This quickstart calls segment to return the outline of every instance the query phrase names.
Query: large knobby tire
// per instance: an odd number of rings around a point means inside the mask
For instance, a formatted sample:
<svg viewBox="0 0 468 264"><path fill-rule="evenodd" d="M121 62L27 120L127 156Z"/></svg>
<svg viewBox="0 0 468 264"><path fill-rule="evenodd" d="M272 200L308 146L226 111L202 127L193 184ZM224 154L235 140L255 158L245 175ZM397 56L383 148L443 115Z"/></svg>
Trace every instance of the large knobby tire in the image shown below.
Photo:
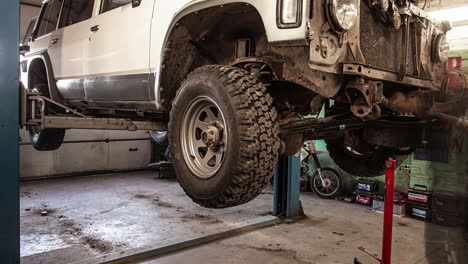
<svg viewBox="0 0 468 264"><path fill-rule="evenodd" d="M375 148L370 154L360 155L347 148L342 140L326 140L327 148L331 157L338 166L343 170L355 176L368 177L376 177L385 174L386 167L385 166L386 162L389 158L393 158L396 162L398 168L408 156L406 155L396 154L389 150L384 148Z"/></svg>
<svg viewBox="0 0 468 264"><path fill-rule="evenodd" d="M212 65L199 68L190 74L179 89L173 102L170 114L169 135L173 164L179 181L183 189L192 200L204 207L213 208L223 208L235 206L248 202L258 196L273 176L275 166L277 162L279 145L277 114L272 104L272 99L263 85L246 71L236 68L224 66ZM220 134L219 147L212 149L200 144L206 138L207 132L200 136L201 131L207 131L206 122L215 124ZM212 154L216 157L206 162Z"/></svg>
<svg viewBox="0 0 468 264"><path fill-rule="evenodd" d="M30 141L32 145L36 150L41 151L51 151L56 150L62 145L65 135L65 129L47 129L41 130L37 128L33 127L28 127L27 129L29 133L30 137ZM33 90L37 91L41 96L50 97L49 92L48 85L44 84L34 86ZM57 112L61 110L56 108L50 108L46 109L46 113L53 111Z"/></svg>
<svg viewBox="0 0 468 264"><path fill-rule="evenodd" d="M148 131L154 143L161 144L166 144L168 141L168 132L166 131Z"/></svg>
<svg viewBox="0 0 468 264"><path fill-rule="evenodd" d="M390 158L396 159L397 167L401 165L411 151L407 153L394 149L394 150L382 147L375 146L362 142L362 146L358 147L361 150L353 150L345 146L344 138L326 140L327 148L330 156L338 167L352 175L364 177L376 177L385 174L385 168L386 161ZM335 103L326 113L326 117L345 113L349 111L350 107L349 104Z"/></svg>

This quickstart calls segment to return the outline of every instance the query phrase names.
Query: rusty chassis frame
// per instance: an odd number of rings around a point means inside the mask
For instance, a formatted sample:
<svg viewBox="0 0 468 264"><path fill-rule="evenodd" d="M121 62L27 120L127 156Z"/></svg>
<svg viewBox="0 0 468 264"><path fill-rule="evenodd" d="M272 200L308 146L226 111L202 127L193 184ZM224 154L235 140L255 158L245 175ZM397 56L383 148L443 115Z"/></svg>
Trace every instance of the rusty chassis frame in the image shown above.
<svg viewBox="0 0 468 264"><path fill-rule="evenodd" d="M351 75L361 77L365 77L371 79L375 79L381 81L383 80L401 84L415 86L423 88L432 87L434 81L430 80L427 80L415 77L409 76L404 76L403 79L400 79L399 74L393 72L376 69L361 64L351 63L344 63L342 68L343 74L347 75ZM441 86L441 83L436 84Z"/></svg>
<svg viewBox="0 0 468 264"><path fill-rule="evenodd" d="M429 129L437 123L437 119L428 119L420 120L414 117L408 116L383 116L378 120L363 120L348 114L341 114L319 119L311 118L294 121L284 125L280 126L280 137L284 142L285 147L282 155L291 155L299 150L297 146L293 146L287 141L291 138L300 138L302 142L308 140L331 140L339 138L343 138L347 142L349 146L356 147L362 142L368 143L375 146L383 147L396 153L402 153L424 144L427 140L430 133ZM457 120L458 125L462 122ZM401 135L396 138L395 135ZM468 123L466 119L464 123Z"/></svg>
<svg viewBox="0 0 468 264"><path fill-rule="evenodd" d="M430 89L434 84L442 86L443 81L435 81L405 75L401 80L399 73L375 69L359 63L342 63L342 74L357 77L352 81L348 82L346 89L346 94L350 103L357 102L351 109L354 115L344 119L339 116L333 116L321 119L304 119L292 121L282 124L280 134L284 138L294 135L302 134L307 139L322 139L327 137L340 136L346 131L364 129L367 125L367 121L374 120L381 118L380 106L386 107L398 113L413 113L416 117L429 120L434 118L468 127L468 121L446 114L453 112L462 113L468 104L468 99L464 98L446 103L435 103L434 98L437 91ZM265 72L270 73L272 80L292 82L305 87L315 86L306 76L296 71L286 62L270 58L249 57L236 59L231 65L246 68L250 65L263 64L257 72L251 72L261 80ZM418 87L421 89L408 93L396 92L390 97L386 98L383 93L382 80ZM363 98L354 99L349 90L355 90L362 94ZM360 110L366 111L360 114Z"/></svg>
<svg viewBox="0 0 468 264"><path fill-rule="evenodd" d="M37 92L26 89L22 84L20 87L21 95L20 100L20 125L23 127L27 127L31 126L38 127L42 130L50 128L77 129L91 129L114 130L126 130L130 131L143 130L167 130L167 125L161 122L145 121L138 121L122 118L106 118L87 116L49 98L41 96ZM55 105L66 111L66 114L60 115L46 115L47 104Z"/></svg>
<svg viewBox="0 0 468 264"><path fill-rule="evenodd" d="M310 81L302 74L296 71L287 63L281 60L271 58L263 57L246 57L244 58L240 58L231 63L231 67L232 66L240 67L245 69L247 65L254 64L262 64L267 66L271 70L270 74L274 77L274 80L283 81L287 81L295 83L304 87L312 87L316 85Z"/></svg>

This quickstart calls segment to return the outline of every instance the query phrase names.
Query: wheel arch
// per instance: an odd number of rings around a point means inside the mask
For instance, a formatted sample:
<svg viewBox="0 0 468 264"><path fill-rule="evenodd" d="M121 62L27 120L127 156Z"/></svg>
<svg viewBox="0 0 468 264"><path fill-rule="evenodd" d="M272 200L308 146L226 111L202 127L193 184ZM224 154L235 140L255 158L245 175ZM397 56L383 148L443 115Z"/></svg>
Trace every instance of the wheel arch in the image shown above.
<svg viewBox="0 0 468 264"><path fill-rule="evenodd" d="M28 88L32 89L34 85L40 84L44 82L47 82L49 88L49 92L52 99L59 102L64 102L63 98L59 92L55 78L53 72L51 63L48 54L45 52L28 58L29 62L28 71Z"/></svg>
<svg viewBox="0 0 468 264"><path fill-rule="evenodd" d="M194 59L189 56L197 47L181 47L180 43L184 41L189 41L192 45L197 43L193 39L192 35L208 34L215 31L221 19L228 20L225 16L219 16L233 10L241 11L243 24L247 28L262 31L261 40L265 43L265 47L269 43L285 43L299 41L305 41L306 19L308 12L310 1L306 0L302 0L302 23L298 28L282 29L277 26L277 4L260 0L214 0L212 1L197 1L187 4L178 11L170 23L163 42L161 56L159 65L155 68L155 95L158 108L168 110L171 106L171 102L175 95L176 91L185 77L194 68L189 65ZM201 23L193 18L197 17L200 19L214 19L210 28L203 28L203 20ZM209 64L224 63L228 64L236 58L232 58L230 62L223 61L219 62L215 61L211 61L197 65L198 67ZM178 54L184 54L184 56L180 56L179 61L184 61L184 63L171 62ZM252 14L256 23L249 23L250 19L244 15ZM241 24L239 19L233 19L228 22L237 25ZM186 23L191 20L197 22L193 23ZM221 31L225 34L229 30ZM201 14L207 14L204 18ZM177 38L178 35L182 37Z"/></svg>

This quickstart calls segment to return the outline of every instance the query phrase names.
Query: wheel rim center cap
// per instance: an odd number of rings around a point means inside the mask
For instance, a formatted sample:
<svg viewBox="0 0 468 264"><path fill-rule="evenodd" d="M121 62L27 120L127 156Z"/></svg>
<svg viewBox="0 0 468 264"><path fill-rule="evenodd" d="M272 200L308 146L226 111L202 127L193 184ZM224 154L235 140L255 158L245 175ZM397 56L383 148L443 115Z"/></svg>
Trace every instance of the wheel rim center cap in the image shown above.
<svg viewBox="0 0 468 264"><path fill-rule="evenodd" d="M331 186L331 181L328 179L324 179L322 184L323 186L323 187L327 188Z"/></svg>
<svg viewBox="0 0 468 264"><path fill-rule="evenodd" d="M218 124L214 124L210 126L209 126L204 130L202 131L201 135L201 139L204 144L208 147L215 150L221 146L222 144L221 139L222 127L215 126Z"/></svg>

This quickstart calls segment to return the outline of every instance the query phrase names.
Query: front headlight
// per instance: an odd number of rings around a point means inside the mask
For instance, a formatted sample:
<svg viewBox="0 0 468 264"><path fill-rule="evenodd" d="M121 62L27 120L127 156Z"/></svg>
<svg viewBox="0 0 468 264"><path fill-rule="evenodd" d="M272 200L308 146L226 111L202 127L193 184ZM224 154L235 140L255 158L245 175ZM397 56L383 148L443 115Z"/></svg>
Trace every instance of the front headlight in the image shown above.
<svg viewBox="0 0 468 264"><path fill-rule="evenodd" d="M448 56L449 50L449 43L447 39L445 34L439 34L435 39L433 47L433 51L434 57L437 61L441 62L445 62L448 60L449 54Z"/></svg>
<svg viewBox="0 0 468 264"><path fill-rule="evenodd" d="M338 28L339 31L346 31L352 28L356 23L358 15L359 0L330 0L330 15L334 23Z"/></svg>

